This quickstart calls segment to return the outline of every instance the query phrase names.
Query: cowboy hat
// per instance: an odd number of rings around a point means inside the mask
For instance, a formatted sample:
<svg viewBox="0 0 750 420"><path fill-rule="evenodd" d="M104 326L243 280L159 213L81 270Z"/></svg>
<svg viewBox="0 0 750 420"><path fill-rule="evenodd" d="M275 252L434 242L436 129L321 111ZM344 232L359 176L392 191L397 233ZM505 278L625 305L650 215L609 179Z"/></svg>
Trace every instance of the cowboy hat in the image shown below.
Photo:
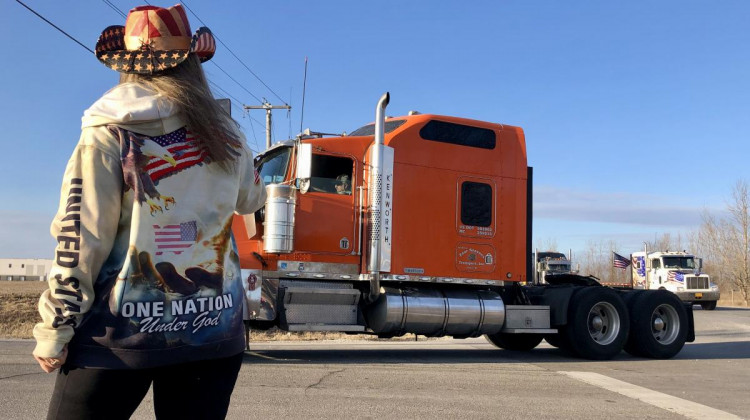
<svg viewBox="0 0 750 420"><path fill-rule="evenodd" d="M170 7L142 6L132 9L127 17L125 26L117 25L107 27L100 36L95 49L96 56L105 66L122 73L153 74L177 66L187 58L190 53L195 53L202 62L208 61L214 54L216 46L214 38L210 30L205 27L199 28L191 38L188 19L181 4Z"/></svg>

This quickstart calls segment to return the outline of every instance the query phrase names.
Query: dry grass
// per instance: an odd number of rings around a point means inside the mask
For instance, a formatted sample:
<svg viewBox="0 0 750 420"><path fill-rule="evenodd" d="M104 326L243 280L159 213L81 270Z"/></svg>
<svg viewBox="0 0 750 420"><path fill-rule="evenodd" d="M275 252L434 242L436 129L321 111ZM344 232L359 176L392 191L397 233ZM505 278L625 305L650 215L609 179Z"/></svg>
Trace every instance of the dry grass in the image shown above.
<svg viewBox="0 0 750 420"><path fill-rule="evenodd" d="M735 294L734 299L726 298L722 297L718 302L718 306L733 307L749 307L748 302L742 300L742 297Z"/></svg>
<svg viewBox="0 0 750 420"><path fill-rule="evenodd" d="M24 295L31 294L38 296L48 287L48 283L41 281L0 281L0 296L3 296L11 294L20 294Z"/></svg>
<svg viewBox="0 0 750 420"><path fill-rule="evenodd" d="M46 282L16 282L0 281L0 338L31 338L34 325L41 320L37 307L38 300L41 293L47 286Z"/></svg>
<svg viewBox="0 0 750 420"><path fill-rule="evenodd" d="M47 288L47 282L18 282L0 281L0 338L32 338L32 331L35 324L41 320L37 307L38 300L43 290ZM340 333L336 332L285 332L274 328L267 331L252 331L251 341L308 341L349 339L378 340L376 336ZM414 335L407 335L394 340L414 340ZM419 341L427 338L419 336Z"/></svg>

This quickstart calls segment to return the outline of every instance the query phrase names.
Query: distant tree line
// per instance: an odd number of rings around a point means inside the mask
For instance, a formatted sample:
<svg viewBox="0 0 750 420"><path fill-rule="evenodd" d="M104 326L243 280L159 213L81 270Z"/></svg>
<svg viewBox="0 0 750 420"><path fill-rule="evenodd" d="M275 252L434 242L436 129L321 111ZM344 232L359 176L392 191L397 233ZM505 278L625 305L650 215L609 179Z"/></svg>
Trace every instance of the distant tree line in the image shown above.
<svg viewBox="0 0 750 420"><path fill-rule="evenodd" d="M688 233L686 237L676 236L667 233L644 243L650 251L662 250L685 250L704 260L702 272L709 274L713 282L719 285L723 293L738 291L746 302L750 301L750 192L746 181L742 180L736 182L731 193L731 197L726 206L726 212L715 214L705 210L702 215L702 223L697 229ZM601 279L621 283L630 282L630 268L624 270L615 268L612 263L612 251L618 252L620 245L614 240L589 242L583 254L574 256L574 266L579 265L581 275L592 275Z"/></svg>

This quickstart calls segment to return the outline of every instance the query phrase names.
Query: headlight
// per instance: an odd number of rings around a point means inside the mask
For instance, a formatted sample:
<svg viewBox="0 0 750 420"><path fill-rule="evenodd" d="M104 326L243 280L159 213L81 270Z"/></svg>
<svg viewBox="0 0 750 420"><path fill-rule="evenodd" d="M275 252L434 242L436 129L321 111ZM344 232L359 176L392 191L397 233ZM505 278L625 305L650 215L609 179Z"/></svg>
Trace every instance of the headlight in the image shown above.
<svg viewBox="0 0 750 420"><path fill-rule="evenodd" d="M715 284L711 284L711 286L710 287L712 291L718 291L719 289L719 287Z"/></svg>

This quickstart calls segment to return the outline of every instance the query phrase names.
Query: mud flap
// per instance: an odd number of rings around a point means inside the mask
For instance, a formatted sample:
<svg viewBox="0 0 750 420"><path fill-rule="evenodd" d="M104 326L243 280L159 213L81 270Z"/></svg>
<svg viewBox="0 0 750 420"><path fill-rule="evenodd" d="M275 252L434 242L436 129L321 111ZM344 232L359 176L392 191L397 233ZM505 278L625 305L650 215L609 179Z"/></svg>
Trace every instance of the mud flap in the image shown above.
<svg viewBox="0 0 750 420"><path fill-rule="evenodd" d="M694 342L695 340L694 320L693 311L693 305L694 304L690 303L685 305L688 323L688 329L687 333L686 342Z"/></svg>

